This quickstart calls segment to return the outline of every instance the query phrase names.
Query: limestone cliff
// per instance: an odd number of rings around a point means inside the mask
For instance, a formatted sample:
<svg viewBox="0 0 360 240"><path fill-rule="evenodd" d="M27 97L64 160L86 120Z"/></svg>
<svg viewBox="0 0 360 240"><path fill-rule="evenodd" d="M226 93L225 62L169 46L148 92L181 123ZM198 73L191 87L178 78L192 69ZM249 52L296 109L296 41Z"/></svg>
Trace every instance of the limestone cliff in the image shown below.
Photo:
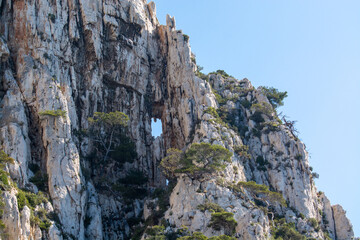
<svg viewBox="0 0 360 240"><path fill-rule="evenodd" d="M352 228L341 206L332 206L323 193L317 193L304 144L296 137L288 126L280 121L265 94L259 89L255 89L247 79L237 80L225 74L214 73L202 78L196 76L197 69L186 35L176 28L175 19L168 16L166 26L160 25L156 17L155 4L140 0L68 0L0 0L0 102L0 139L1 149L15 161L4 164L4 171L10 173L1 177L3 210L2 221L4 225L1 231L3 239L113 239L146 238L152 225L164 225L167 236L184 226L188 227L188 234L198 231L209 237L227 233L224 229L209 226L212 216L211 210L201 211L198 206L207 202L217 204L225 211L233 213L236 223L234 236L240 239L268 239L274 232L276 218L267 211L274 213L277 219L286 219L281 224L292 223L301 234L319 239L350 239L353 235ZM191 179L184 175L179 177L171 189L159 165L168 148L185 149L195 142L205 142L223 146L233 153L231 164L222 172L205 181ZM96 112L110 112L123 111L130 119L128 128L118 140L120 156L113 156L111 161L101 161L102 153L96 151L96 145L85 131L90 128L88 119ZM272 192L280 192L287 203L286 207L275 203L272 210L259 205L257 198L244 188L237 192L229 186L240 181L251 181L268 186ZM153 139L151 132L151 118L162 120L163 136ZM131 173L144 174L144 182L124 180ZM244 145L248 146L247 159L237 149ZM270 111L261 113L252 106L267 106Z"/></svg>

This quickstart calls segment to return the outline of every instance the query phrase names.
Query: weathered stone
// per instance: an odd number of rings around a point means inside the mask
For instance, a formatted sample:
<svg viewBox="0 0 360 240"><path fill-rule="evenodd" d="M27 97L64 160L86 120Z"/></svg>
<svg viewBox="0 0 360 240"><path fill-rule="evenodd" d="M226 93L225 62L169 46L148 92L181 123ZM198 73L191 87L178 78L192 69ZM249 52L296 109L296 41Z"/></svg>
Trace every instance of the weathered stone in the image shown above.
<svg viewBox="0 0 360 240"><path fill-rule="evenodd" d="M220 145L235 153L227 167L212 179L201 182L184 177L180 178L170 197L170 206L165 215L165 219L176 228L186 225L192 231L200 231L209 236L223 234L224 230L216 231L208 226L211 219L211 211L202 212L196 207L208 200L218 204L227 211L233 213L237 222L236 235L241 239L265 239L270 236L271 219L253 203L254 199L246 190L236 194L229 186L238 182L252 180L282 194L294 211L276 205L273 210L285 215L288 222L293 222L310 237L323 238L323 232L315 233L307 221L298 217L295 212L320 220L319 210L323 208L328 224L322 223L330 232L330 236L345 239L353 235L344 213L339 207L331 207L326 197L321 197L319 203L308 162L308 155L304 145L283 125L277 126L275 130L268 126L260 127L252 117L255 111L250 105L263 102L269 106L269 101L261 91L255 90L248 79L239 80L217 74L209 75L209 82L195 76L196 66L191 59L193 55L186 37L176 27L175 18L167 15L166 26L161 26L157 20L155 3L142 0L99 1L88 0L55 2L47 0L33 1L1 1L0 30L3 35L0 39L0 75L2 82L0 89L0 139L2 149L14 159L15 163L6 167L12 179L21 187L37 193L38 188L28 180L36 174L28 168L34 164L40 167L40 172L48 176L47 189L53 204L42 204L47 212L57 212L61 225L52 224L47 235L43 236L40 227L29 225L29 208L25 206L20 217L14 188L4 191L5 213L3 218L7 232L12 239L38 238L62 239L62 233L77 239L119 239L130 238L136 226L129 226L134 219L148 218L153 211L147 206L154 201L150 197L155 188L166 188L166 179L159 165L168 148L186 149L193 142L206 142ZM134 141L137 154L133 162L101 162L94 143L87 135L82 134L89 126L88 118L93 116L94 112L106 112L121 111L129 116L128 136ZM133 169L141 170L149 181L139 190L149 193L146 199L129 199L117 188L120 180ZM162 120L163 134L155 139L151 135L151 122L153 118ZM222 119L205 112L209 107L226 112L228 117ZM276 124L275 113L261 115L266 123ZM249 146L248 157L242 156L234 150L244 145ZM48 110L64 110L64 116L43 115Z"/></svg>
<svg viewBox="0 0 360 240"><path fill-rule="evenodd" d="M334 222L335 226L336 235L336 239L341 240L350 239L354 237L354 234L352 226L350 222L346 216L346 213L343 208L339 205L336 205L332 206Z"/></svg>

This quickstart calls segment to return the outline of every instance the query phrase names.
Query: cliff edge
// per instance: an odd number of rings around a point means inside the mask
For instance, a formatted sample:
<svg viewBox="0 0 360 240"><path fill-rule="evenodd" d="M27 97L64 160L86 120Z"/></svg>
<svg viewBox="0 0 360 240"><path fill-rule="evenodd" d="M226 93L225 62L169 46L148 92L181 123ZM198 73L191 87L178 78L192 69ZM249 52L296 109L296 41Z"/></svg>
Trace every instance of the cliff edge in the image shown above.
<svg viewBox="0 0 360 240"><path fill-rule="evenodd" d="M297 137L290 124L278 118L275 106L263 88L255 89L247 79L238 80L221 71L206 75L199 72L186 35L176 28L175 19L168 16L166 26L160 25L156 17L156 4L142 0L87 0L65 1L56 0L12 1L0 0L0 118L1 170L0 175L2 220L0 227L1 239L112 239L179 238L204 237L250 239L264 239L294 236L298 239L310 238L323 239L351 239L353 235L352 227L340 205L332 206L324 194L317 191L313 180L316 176L309 165L306 147ZM231 157L222 170L205 176L195 177L184 170L175 174L171 180L159 165L172 147L184 152L195 143L218 145L230 152ZM130 118L126 126L110 124L113 133L100 142L109 125L97 127L88 118L95 118L97 113L110 113L121 112ZM154 117L162 122L163 134L155 140L151 133L151 121Z"/></svg>

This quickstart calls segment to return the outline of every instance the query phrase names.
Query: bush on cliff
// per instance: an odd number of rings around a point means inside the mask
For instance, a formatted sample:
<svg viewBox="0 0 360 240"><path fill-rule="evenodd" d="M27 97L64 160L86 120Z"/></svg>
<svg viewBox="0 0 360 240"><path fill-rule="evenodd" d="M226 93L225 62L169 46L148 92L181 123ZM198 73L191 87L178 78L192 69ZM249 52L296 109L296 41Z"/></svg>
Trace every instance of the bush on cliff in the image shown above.
<svg viewBox="0 0 360 240"><path fill-rule="evenodd" d="M225 169L226 163L230 161L232 154L229 150L219 145L212 145L208 143L193 143L191 147L184 152L176 149L169 149L166 157L161 160L161 165L165 173L168 177L173 178L177 176L178 174L183 173L187 174L190 178L194 179L198 179Z"/></svg>
<svg viewBox="0 0 360 240"><path fill-rule="evenodd" d="M274 108L277 108L284 105L284 100L287 96L287 92L282 92L278 91L278 89L271 87L269 87L261 86L260 89L263 93L268 99L271 104Z"/></svg>
<svg viewBox="0 0 360 240"><path fill-rule="evenodd" d="M102 163L106 163L109 158L110 158L121 164L125 162L130 162L138 156L135 150L135 144L131 140L126 134L129 118L125 113L117 111L114 112L105 113L103 112L95 112L93 117L88 118L89 124L90 126L87 133L90 138L94 143L94 145L98 152L100 152L103 158ZM99 157L94 156L96 160Z"/></svg>
<svg viewBox="0 0 360 240"><path fill-rule="evenodd" d="M235 229L237 225L237 221L234 218L234 214L229 212L223 211L219 212L215 212L211 214L211 218L210 222L209 227L211 227L215 230L219 231L222 229L224 229L226 235L232 235L235 233Z"/></svg>

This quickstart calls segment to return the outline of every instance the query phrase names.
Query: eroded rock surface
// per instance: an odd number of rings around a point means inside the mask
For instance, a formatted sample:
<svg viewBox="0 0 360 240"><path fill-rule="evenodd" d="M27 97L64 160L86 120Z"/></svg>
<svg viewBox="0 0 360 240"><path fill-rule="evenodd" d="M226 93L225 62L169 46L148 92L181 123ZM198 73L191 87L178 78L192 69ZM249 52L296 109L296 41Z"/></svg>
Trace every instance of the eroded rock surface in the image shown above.
<svg viewBox="0 0 360 240"><path fill-rule="evenodd" d="M237 223L235 236L240 239L267 239L271 234L272 220L266 212L254 203L255 199L245 190L239 194L228 188L228 184L252 180L282 194L288 204L287 208L276 205L275 211L309 237L324 239L327 231L332 239L348 239L353 236L350 224L340 206L331 206L326 197L317 193L304 144L283 124L279 123L275 112L263 114L264 124L255 123L253 104L271 104L261 90L256 90L247 79L239 80L220 74L209 74L206 80L195 76L197 69L187 36L176 28L175 18L168 16L166 26L160 25L156 17L156 5L143 0L65 1L38 0L34 1L0 1L0 79L0 143L4 152L15 160L13 164L7 164L5 169L18 187L28 192L48 195L51 201L33 206L28 203L20 212L17 200L18 192L13 185L6 187L3 192L5 233L12 239L128 239L135 234L139 239L149 223L144 218L149 219L158 201L157 190L167 188L167 180L158 165L169 148L186 149L192 142L206 142L223 146L233 152L232 161L223 172L206 181L191 180L185 176L180 177L170 196L170 204L163 218L168 224L167 232L186 226L192 231L200 231L210 238L227 232L210 228L211 212L198 210L198 205L210 200L233 214ZM108 112L121 111L130 117L126 136L134 145L135 155L131 155L131 161L100 162L94 141L86 134L89 124L88 118L96 112ZM132 170L137 170L146 176L146 183L141 183L133 197L126 190L135 186L121 183ZM151 118L161 119L163 134L155 140L151 134ZM46 226L31 221L32 213L40 214L45 211L51 218ZM249 147L249 156L246 160L235 149L244 145ZM220 120L208 112L212 108L227 115ZM311 226L308 219L315 219L320 227ZM56 115L55 110L63 114Z"/></svg>

